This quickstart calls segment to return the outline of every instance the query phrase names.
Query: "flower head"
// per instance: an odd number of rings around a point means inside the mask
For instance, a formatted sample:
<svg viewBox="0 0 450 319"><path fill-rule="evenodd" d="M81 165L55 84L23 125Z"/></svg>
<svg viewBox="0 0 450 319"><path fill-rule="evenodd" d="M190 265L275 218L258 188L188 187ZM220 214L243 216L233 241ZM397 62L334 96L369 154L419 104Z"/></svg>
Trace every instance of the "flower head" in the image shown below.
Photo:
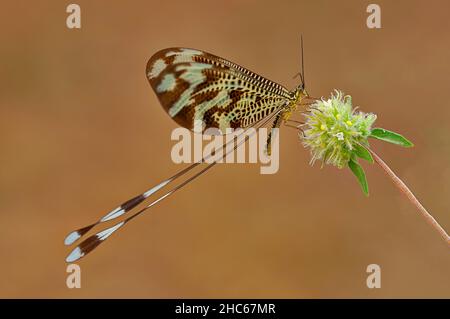
<svg viewBox="0 0 450 319"><path fill-rule="evenodd" d="M318 159L327 164L331 164L340 168L346 167L354 151L359 146L368 146L368 138L371 133L371 127L376 119L375 114L358 111L352 107L351 96L343 94L341 91L335 90L335 94L327 100L322 99L317 101L310 107L306 115L305 128L302 138L304 146L310 149L312 156L311 165Z"/></svg>

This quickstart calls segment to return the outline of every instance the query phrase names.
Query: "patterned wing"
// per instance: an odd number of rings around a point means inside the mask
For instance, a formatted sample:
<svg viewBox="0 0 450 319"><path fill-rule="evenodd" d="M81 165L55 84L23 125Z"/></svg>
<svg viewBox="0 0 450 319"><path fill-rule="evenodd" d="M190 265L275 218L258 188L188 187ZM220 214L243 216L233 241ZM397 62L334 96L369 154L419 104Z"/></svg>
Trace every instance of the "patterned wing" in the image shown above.
<svg viewBox="0 0 450 319"><path fill-rule="evenodd" d="M146 72L148 80L168 114L180 125L190 129L194 129L194 123L201 120L205 124L204 129L215 127L224 132L226 128L248 127L275 111L281 106L295 97L285 88L234 63L211 54L198 50L182 48L170 48L159 51L151 57L147 64Z"/></svg>

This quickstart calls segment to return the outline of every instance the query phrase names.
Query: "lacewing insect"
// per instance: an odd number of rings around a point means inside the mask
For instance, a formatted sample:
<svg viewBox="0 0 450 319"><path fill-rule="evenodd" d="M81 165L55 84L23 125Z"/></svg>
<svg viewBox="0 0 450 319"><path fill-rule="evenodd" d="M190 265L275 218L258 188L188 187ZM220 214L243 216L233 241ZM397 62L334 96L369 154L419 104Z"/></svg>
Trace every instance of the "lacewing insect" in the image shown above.
<svg viewBox="0 0 450 319"><path fill-rule="evenodd" d="M224 132L228 128L259 128L271 123L271 128L278 128L282 123L286 123L291 115L303 101L311 99L305 89L303 61L303 43L302 46L302 72L300 73L301 83L292 91L226 59L198 50L183 48L171 48L162 50L153 55L147 63L146 73L149 82L165 110L179 125L193 130L195 123L204 122L204 129L217 128ZM116 224L85 239L66 257L66 262L74 262L90 252L111 235L137 216L175 192L214 166L216 162L205 165L199 170L208 158L196 162L155 186L118 206L96 222L72 232L65 239L65 245L71 245L96 226L120 217L134 208L155 193L183 176L187 178L141 209ZM266 144L270 146L271 133ZM240 143L245 143L249 136Z"/></svg>

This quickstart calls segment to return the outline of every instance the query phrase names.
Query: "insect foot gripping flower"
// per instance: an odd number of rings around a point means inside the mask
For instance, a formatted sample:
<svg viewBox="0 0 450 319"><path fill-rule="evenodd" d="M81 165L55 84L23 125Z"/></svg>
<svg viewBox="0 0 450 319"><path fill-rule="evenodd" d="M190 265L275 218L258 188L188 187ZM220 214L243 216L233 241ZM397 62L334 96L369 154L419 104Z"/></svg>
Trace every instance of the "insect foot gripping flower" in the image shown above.
<svg viewBox="0 0 450 319"><path fill-rule="evenodd" d="M414 145L400 134L380 128L371 128L376 119L376 115L371 113L364 113L353 109L351 97L345 95L340 91L336 90L328 100L321 99L312 104L305 114L305 120L300 136L305 147L310 149L312 157L311 165L317 160L339 167L337 168L349 167L357 179L364 193L368 196L368 185L364 171L358 162L358 158L379 164L397 187L410 201L414 205L429 224L436 229L449 246L450 238L446 232L424 207L406 185L390 168L369 146L368 137L405 147L410 147Z"/></svg>

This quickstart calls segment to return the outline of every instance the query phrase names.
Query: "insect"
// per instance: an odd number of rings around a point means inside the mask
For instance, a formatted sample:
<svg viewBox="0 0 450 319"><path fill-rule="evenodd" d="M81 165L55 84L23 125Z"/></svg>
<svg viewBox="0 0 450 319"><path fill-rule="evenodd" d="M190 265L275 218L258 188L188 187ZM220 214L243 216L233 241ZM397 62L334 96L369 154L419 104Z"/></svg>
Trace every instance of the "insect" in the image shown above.
<svg viewBox="0 0 450 319"><path fill-rule="evenodd" d="M203 130L215 127L223 132L228 128L258 128L271 123L271 128L278 128L283 122L287 122L292 114L301 103L310 99L305 87L303 61L303 42L302 45L302 72L300 73L301 83L292 91L226 59L198 50L183 48L171 48L162 50L153 55L148 62L146 70L147 77L160 102L166 111L180 126L195 130L195 123L204 122ZM192 175L143 208L116 224L87 238L74 248L65 261L74 262L90 252L111 235L137 216L175 192L214 166L216 162L211 163L194 174L194 169L206 161L206 157L142 193L125 202L92 224L71 232L65 239L65 245L71 245L97 225L118 218L137 206L150 196L181 177ZM272 134L268 134L267 152L270 152Z"/></svg>

